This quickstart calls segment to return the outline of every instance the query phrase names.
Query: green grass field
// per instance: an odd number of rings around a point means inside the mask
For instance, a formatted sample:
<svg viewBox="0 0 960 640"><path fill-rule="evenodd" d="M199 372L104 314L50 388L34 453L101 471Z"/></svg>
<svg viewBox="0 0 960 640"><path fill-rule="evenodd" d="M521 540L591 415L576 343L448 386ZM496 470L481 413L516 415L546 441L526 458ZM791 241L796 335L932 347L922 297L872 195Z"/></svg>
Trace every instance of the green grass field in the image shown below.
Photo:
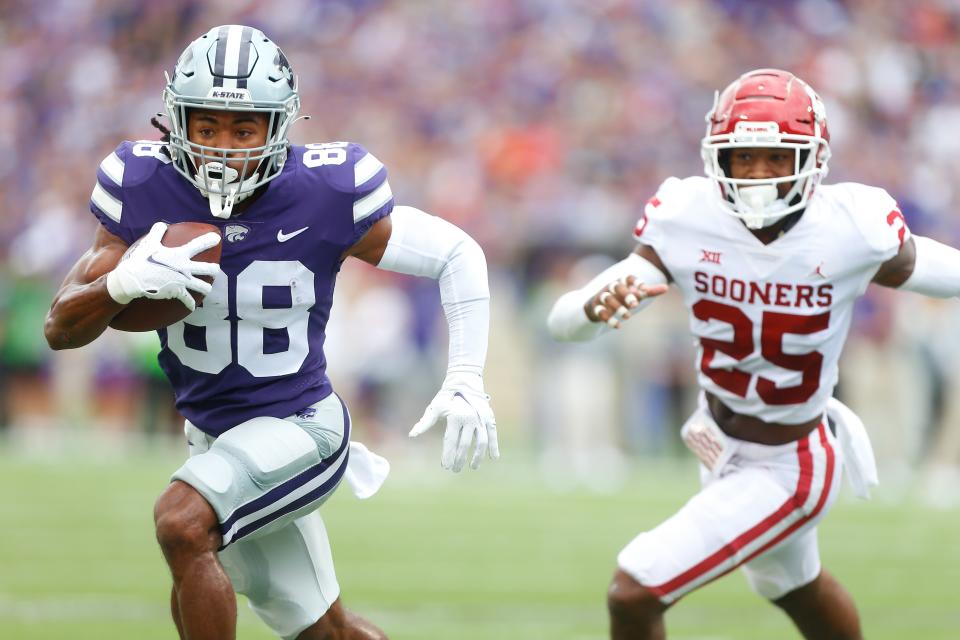
<svg viewBox="0 0 960 640"><path fill-rule="evenodd" d="M605 592L617 552L634 534L670 514L696 486L692 463L638 462L628 487L614 495L549 494L527 460L509 459L457 476L443 472L431 457L426 463L400 462L383 490L373 499L360 503L344 489L322 509L332 539L344 604L380 624L395 640L458 639L532 639L585 640L606 638ZM111 455L97 463L88 455L39 460L0 450L0 638L12 640L155 639L176 637L167 610L169 580L151 530L151 504L180 458L168 449ZM820 529L823 560L854 594L862 613L867 639L946 639L960 638L960 514L886 502L882 499L865 504L844 496ZM798 636L783 615L752 594L736 572L692 595L667 615L670 638L693 640L794 638ZM264 639L272 637L248 609L240 604L240 639Z"/></svg>

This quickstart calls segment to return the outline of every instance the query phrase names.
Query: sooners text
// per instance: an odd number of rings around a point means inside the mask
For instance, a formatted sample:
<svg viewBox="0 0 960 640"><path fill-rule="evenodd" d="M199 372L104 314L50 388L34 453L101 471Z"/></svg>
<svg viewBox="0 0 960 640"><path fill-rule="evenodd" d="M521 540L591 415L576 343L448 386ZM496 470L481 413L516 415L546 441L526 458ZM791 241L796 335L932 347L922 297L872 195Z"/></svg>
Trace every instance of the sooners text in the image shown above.
<svg viewBox="0 0 960 640"><path fill-rule="evenodd" d="M816 286L801 284L744 281L739 279L729 279L722 275L696 271L694 274L695 288L697 292L748 304L761 304L785 307L828 308L832 303L832 284L823 284Z"/></svg>

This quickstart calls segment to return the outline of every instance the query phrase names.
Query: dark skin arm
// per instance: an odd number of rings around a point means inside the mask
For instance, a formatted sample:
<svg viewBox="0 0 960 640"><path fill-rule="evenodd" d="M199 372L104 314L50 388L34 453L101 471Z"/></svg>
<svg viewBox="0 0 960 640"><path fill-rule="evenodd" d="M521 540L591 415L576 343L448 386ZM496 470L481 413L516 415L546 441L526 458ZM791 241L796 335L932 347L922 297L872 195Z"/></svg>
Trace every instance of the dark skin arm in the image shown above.
<svg viewBox="0 0 960 640"><path fill-rule="evenodd" d="M128 247L120 238L110 233L101 226L96 233L93 245L76 263L66 277L55 297L45 322L44 333L50 347L55 350L80 347L90 343L104 332L111 321L125 306L116 302L110 297L106 287L106 274L114 268ZM343 254L343 258L352 256L376 266L382 258L392 231L391 219L387 217L377 222L356 244Z"/></svg>
<svg viewBox="0 0 960 640"><path fill-rule="evenodd" d="M340 258L354 257L374 266L378 265L383 256L392 233L392 224L390 216L386 216L375 223L361 239L344 253Z"/></svg>
<svg viewBox="0 0 960 640"><path fill-rule="evenodd" d="M111 298L106 287L106 274L114 268L128 247L122 240L99 225L94 238L93 246L80 257L68 274L56 295L45 320L44 331L49 346L55 350L80 347L90 343L104 332L112 318L125 307Z"/></svg>
<svg viewBox="0 0 960 640"><path fill-rule="evenodd" d="M883 286L895 288L899 287L912 275L916 259L916 246L912 237L903 244L897 255L882 264L872 281Z"/></svg>

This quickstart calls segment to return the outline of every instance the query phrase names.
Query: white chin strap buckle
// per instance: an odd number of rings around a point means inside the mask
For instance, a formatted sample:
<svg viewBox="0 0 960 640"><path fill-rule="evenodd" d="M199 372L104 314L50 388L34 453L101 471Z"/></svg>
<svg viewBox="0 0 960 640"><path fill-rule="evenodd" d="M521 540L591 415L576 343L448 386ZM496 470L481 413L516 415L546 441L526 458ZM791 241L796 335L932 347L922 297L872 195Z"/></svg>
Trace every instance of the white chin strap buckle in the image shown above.
<svg viewBox="0 0 960 640"><path fill-rule="evenodd" d="M772 224L782 216L776 216L776 208L785 208L785 203L780 202L784 207L772 207L778 200L778 193L777 186L773 184L765 184L761 185L747 186L738 188L738 193L741 201L749 211L743 213L742 217L747 227L751 229L758 229Z"/></svg>

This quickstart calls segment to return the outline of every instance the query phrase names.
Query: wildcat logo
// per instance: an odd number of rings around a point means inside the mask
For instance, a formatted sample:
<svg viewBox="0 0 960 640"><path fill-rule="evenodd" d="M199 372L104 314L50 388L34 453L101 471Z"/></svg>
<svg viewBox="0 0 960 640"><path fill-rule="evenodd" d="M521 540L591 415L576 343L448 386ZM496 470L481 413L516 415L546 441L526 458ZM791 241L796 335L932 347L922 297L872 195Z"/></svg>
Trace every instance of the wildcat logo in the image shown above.
<svg viewBox="0 0 960 640"><path fill-rule="evenodd" d="M241 100L250 101L251 97L249 91L245 89L226 89L212 88L209 92L207 97L230 100Z"/></svg>
<svg viewBox="0 0 960 640"><path fill-rule="evenodd" d="M225 231L225 235L227 240L232 243L240 242L246 238L250 230L247 226L240 224L231 224L226 226Z"/></svg>

